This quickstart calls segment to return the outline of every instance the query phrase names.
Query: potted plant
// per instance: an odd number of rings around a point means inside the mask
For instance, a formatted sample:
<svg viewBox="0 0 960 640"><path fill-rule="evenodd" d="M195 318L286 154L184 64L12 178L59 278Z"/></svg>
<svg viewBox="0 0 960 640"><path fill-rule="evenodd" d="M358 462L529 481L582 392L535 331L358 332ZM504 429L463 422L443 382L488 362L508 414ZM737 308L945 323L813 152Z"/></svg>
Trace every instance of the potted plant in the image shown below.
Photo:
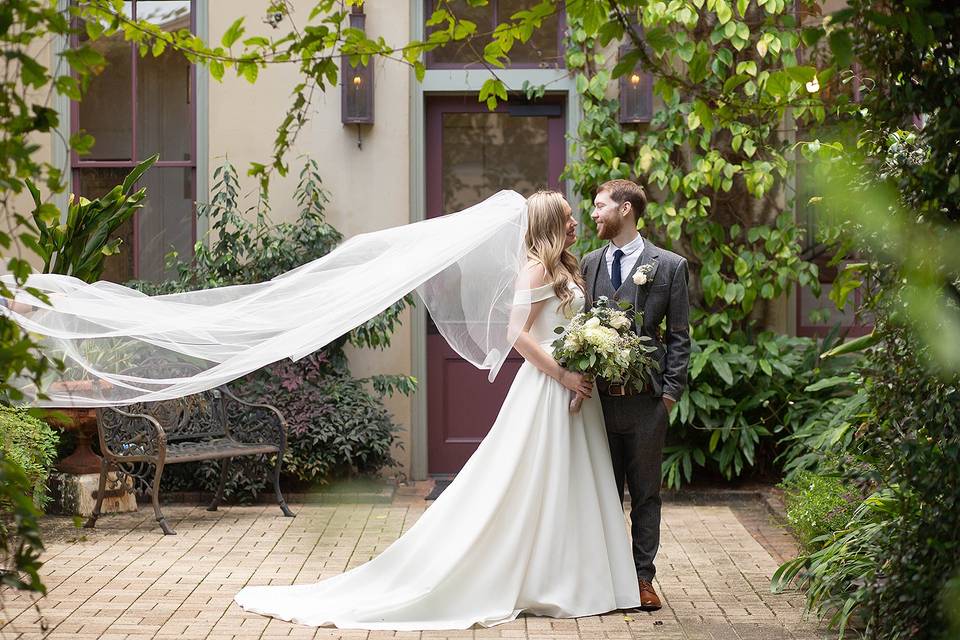
<svg viewBox="0 0 960 640"><path fill-rule="evenodd" d="M69 275L90 283L97 281L102 274L105 258L118 252L122 239L109 237L141 207L146 195L146 187L132 192L133 187L140 178L158 159L158 153L141 163L130 172L121 185L117 185L108 193L93 200L71 194L66 219L61 222L59 210L53 204L41 202L39 189L30 180L26 181L36 206L32 214L33 220L38 230L37 240L31 239L32 248L44 261L42 272Z"/></svg>
<svg viewBox="0 0 960 640"><path fill-rule="evenodd" d="M116 186L106 194L93 200L71 194L66 217L61 221L59 210L53 204L41 202L39 189L30 180L26 181L35 203L32 219L38 230L36 241L31 239L31 247L44 261L42 272L69 275L90 283L97 281L103 272L105 258L118 252L122 239L110 237L142 207L146 194L146 188L133 190L137 182L158 158L157 154L139 164L127 175L122 184ZM51 413L48 420L52 426L77 431L77 447L73 453L58 463L57 468L61 471L73 474L99 473L100 459L90 448L90 439L96 431L96 410L84 408L63 408ZM78 366L61 372L58 380L51 382L48 388L55 391L73 391L88 390L107 383L88 377L87 371ZM97 348L109 350L110 344Z"/></svg>

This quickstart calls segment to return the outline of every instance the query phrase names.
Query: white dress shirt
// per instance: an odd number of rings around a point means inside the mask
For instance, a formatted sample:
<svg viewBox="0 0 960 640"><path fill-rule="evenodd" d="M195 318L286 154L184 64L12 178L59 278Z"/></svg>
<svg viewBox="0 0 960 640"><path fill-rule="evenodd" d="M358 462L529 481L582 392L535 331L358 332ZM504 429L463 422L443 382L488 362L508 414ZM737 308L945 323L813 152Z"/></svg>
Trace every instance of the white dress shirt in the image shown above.
<svg viewBox="0 0 960 640"><path fill-rule="evenodd" d="M620 249L625 254L620 258L621 278L622 283L626 281L643 252L644 246L644 241L641 235L638 234L634 239L622 247L617 247L612 241L605 255L608 272L612 280L612 272L615 250Z"/></svg>

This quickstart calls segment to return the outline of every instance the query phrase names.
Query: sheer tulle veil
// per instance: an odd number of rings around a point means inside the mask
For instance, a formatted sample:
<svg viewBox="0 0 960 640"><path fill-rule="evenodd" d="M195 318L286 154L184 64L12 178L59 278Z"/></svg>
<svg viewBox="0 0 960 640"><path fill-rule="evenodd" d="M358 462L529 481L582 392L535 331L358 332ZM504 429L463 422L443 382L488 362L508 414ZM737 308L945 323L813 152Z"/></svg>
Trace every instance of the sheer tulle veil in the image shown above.
<svg viewBox="0 0 960 640"><path fill-rule="evenodd" d="M525 260L526 200L515 191L502 191L467 209L434 219L355 236L329 254L267 282L151 297L111 282L86 283L64 275L32 274L24 287L16 288L16 301L31 305L32 311L0 310L38 338L45 357L62 360L66 368L47 377L41 391L26 380L15 381L31 403L38 406L77 407L112 406L177 397L216 387L276 361L304 357L371 318L411 291L415 290L443 337L464 359L496 376L529 312L529 305L514 299ZM27 292L28 286L48 295L48 304ZM2 276L8 287L15 288L12 276ZM158 360L168 366L153 366Z"/></svg>

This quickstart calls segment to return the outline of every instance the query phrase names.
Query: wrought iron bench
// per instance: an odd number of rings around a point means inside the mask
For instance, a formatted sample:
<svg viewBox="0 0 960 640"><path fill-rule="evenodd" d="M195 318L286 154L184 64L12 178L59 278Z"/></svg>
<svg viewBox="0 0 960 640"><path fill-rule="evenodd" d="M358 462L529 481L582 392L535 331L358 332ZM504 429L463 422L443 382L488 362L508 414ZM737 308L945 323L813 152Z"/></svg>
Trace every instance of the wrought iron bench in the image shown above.
<svg viewBox="0 0 960 640"><path fill-rule="evenodd" d="M273 468L273 483L277 501L285 517L294 517L281 494L279 483L280 467L286 447L286 422L282 414L272 405L248 402L236 397L226 386L214 390L170 400L129 405L123 408L105 408L97 410L98 433L102 458L96 506L85 526L92 529L99 517L109 472L116 471L121 488L126 482L124 476L131 478L138 494L150 489L156 518L165 535L176 535L160 511L159 490L162 473L166 465L206 460L221 460L219 484L208 511L216 511L221 501L232 458L260 454L276 454L276 462Z"/></svg>

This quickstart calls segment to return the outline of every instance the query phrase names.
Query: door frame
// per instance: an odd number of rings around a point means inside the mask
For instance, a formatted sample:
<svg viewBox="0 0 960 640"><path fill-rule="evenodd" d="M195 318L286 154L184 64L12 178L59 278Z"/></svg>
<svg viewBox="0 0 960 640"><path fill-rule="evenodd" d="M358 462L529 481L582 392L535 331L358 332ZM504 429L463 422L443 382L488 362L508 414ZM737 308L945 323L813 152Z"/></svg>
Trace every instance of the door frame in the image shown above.
<svg viewBox="0 0 960 640"><path fill-rule="evenodd" d="M455 474L478 447L494 422L496 411L491 415L490 409L501 404L523 358L512 350L494 384L487 384L484 372L477 370L465 372L460 368L465 362L442 338L434 329L427 334L427 386L423 387L427 400L427 473L432 476ZM449 212L443 206L443 153L445 115L452 114L489 114L487 106L478 102L475 94L444 94L424 95L427 128L426 133L426 210L429 217ZM494 112L509 119L529 117L537 118L537 126L544 126L547 137L546 154L546 182L537 182L538 187L565 191L567 187L560 178L566 160L564 95L547 95L541 99L529 102L520 96L508 103L500 103ZM461 416L457 404L465 400L452 381L457 378L471 386L470 397L483 397L482 407L474 407L479 413L471 418ZM522 149L523 140L508 140L507 144Z"/></svg>
<svg viewBox="0 0 960 640"><path fill-rule="evenodd" d="M477 94L484 82L493 75L488 71L480 69L427 69L422 82L417 80L413 71L409 73L410 93L409 115L410 183L410 222L417 222L426 218L426 97L436 95ZM423 304L417 304L411 312L411 373L419 380L418 389L411 401L411 472L413 480L425 480L428 475L427 339L427 319ZM565 96L566 148L566 159L572 158L572 141L575 137L581 119L582 109L573 78L566 69L498 69L495 75L505 83L509 90L520 91L525 81L547 87L549 95ZM424 40L424 5L423 0L410 0L410 40ZM567 193L574 198L572 181L568 179L564 185ZM573 211L579 211L578 200L571 200Z"/></svg>

